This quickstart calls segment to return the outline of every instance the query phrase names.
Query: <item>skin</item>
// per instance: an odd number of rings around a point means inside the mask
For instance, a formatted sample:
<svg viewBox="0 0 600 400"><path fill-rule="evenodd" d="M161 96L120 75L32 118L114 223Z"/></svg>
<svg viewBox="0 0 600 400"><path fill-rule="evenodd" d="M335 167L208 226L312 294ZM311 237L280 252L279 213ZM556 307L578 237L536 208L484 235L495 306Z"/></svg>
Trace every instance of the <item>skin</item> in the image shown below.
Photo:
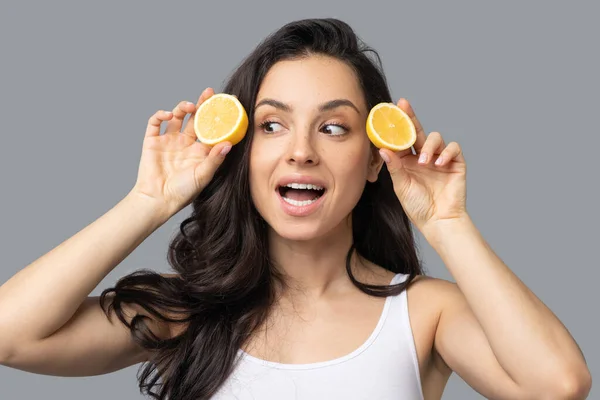
<svg viewBox="0 0 600 400"><path fill-rule="evenodd" d="M366 108L358 83L347 85L341 79L329 80L336 73L349 73L346 66L332 60L311 58L304 60L280 62L271 69L264 80L258 93L255 117L255 131L250 154L250 185L253 202L270 227L270 247L274 260L281 264L285 273L302 286L314 288L317 292L339 280L347 284L344 270L339 266L340 257L349 248L351 241L351 223L349 214L359 199L367 180L375 181L382 162L376 151L372 151L362 128L366 117ZM322 206L314 213L306 217L289 216L282 211L275 190L281 177L295 174L308 176L322 180L327 189ZM339 98L350 99L355 106L340 106L325 112L318 112L319 105ZM292 111L286 111L269 104L260 105L265 99L272 99L288 106ZM266 121L272 122L266 127L259 126ZM350 129L343 128L332 124L343 124ZM297 73L299 79L289 79Z"/></svg>
<svg viewBox="0 0 600 400"><path fill-rule="evenodd" d="M589 372L576 343L559 321L488 247L466 212L466 164L460 147L455 141L446 145L438 131L426 136L409 103L403 98L397 104L412 117L418 132L414 156L410 150L397 153L385 150L379 152L370 145L364 127L368 111L355 75L345 63L323 56L312 56L304 59L279 62L267 74L257 95L254 136L250 159L251 199L270 226L270 248L273 259L290 283L290 287L282 290L270 320L248 345L246 351L260 358L286 363L307 363L327 360L348 354L362 344L374 329L384 301L366 296L352 285L345 271L344 258L351 242L351 212L367 180L375 180L383 162L387 162L398 198L412 221L442 258L459 285L433 278L420 278L408 289L409 311L418 357L424 395L428 399L439 399L453 369L480 393L490 398L584 398L589 388ZM322 207L307 217L290 217L282 211L274 189L282 176L296 173L316 177L325 182L327 189ZM363 260L355 259L353 266L359 279L376 284L388 284L393 274ZM354 106L340 106L325 112L318 111L321 105L336 99L348 99ZM343 338L330 334L343 326L346 333ZM327 124L343 124L346 129Z"/></svg>
<svg viewBox="0 0 600 400"><path fill-rule="evenodd" d="M392 176L395 193L413 223L440 257L457 283L421 277L408 289L409 314L418 357L423 392L426 399L439 399L451 371L458 373L470 386L489 399L584 399L592 386L589 371L577 344L555 315L526 287L494 253L474 225L466 209L466 164L460 147L455 141L446 145L438 131L426 135L407 100L401 98L397 104L409 114L418 130L415 153L372 150L364 129L367 112L356 78L347 66L330 58L314 56L300 60L278 63L269 72L258 92L257 103L269 97L293 108L289 113L270 106L259 106L255 115L257 125L267 118L279 121L276 134L257 131L251 150L251 197L271 227L269 236L271 255L290 284L282 288L268 323L252 338L245 350L258 357L284 363L311 363L340 357L356 349L370 335L382 311L383 299L370 297L357 290L346 277L344 259L351 240L349 214L366 180L375 180L384 160ZM170 112L159 110L148 121L136 184L123 200L91 224L17 273L0 287L0 364L35 373L64 376L88 376L112 372L149 359L150 354L136 345L121 322L106 319L91 291L149 235L188 204L206 186L232 146L225 142L210 148L195 141L192 117L184 128L182 120L215 92L207 88L196 103L181 102ZM280 212L274 199L274 185L281 176L298 171L324 179L329 190L319 211L308 217L292 218ZM368 283L389 284L392 273L355 257L352 267L358 279ZM161 337L177 335L185 326L150 323L150 328ZM317 111L321 104L339 98L350 100L358 110L345 106L323 113ZM331 137L327 124L344 122L350 129L345 137ZM124 307L128 317L147 313L137 306ZM333 333L342 329L346 332L341 338ZM165 134L160 134L161 125L166 123ZM425 162L417 161L425 153ZM432 163L441 158L441 166Z"/></svg>

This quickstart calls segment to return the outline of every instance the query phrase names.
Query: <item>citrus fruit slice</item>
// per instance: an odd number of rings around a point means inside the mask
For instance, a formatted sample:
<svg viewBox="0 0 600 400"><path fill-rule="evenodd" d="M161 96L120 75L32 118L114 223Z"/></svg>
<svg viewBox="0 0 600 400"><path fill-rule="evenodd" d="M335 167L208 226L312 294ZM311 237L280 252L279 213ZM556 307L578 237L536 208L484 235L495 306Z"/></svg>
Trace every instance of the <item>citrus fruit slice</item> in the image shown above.
<svg viewBox="0 0 600 400"><path fill-rule="evenodd" d="M244 137L246 133L248 125L248 116L243 106L235 96L223 93L219 93L211 96L201 104L195 114L194 125L194 131L200 142L209 145L214 145L223 141L229 141L233 145L239 143Z"/></svg>
<svg viewBox="0 0 600 400"><path fill-rule="evenodd" d="M379 103L372 108L367 118L366 127L367 134L372 143L379 148L386 148L395 151L405 150L411 147L416 141L416 129L410 117L400 108L392 103Z"/></svg>

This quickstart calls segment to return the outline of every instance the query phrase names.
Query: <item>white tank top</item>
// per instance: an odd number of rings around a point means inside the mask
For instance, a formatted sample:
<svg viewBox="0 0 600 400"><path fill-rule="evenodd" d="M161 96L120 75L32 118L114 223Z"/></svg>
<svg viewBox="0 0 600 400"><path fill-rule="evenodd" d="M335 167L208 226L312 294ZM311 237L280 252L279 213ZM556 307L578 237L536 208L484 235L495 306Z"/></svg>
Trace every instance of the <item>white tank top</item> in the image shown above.
<svg viewBox="0 0 600 400"><path fill-rule="evenodd" d="M406 291L399 295L387 297L382 313L376 327L370 336L359 348L344 356L328 361L305 364L283 364L260 359L240 350L241 361L231 375L213 398L217 400L229 399L246 400L298 400L343 399L347 400L370 399L385 400L390 399L423 400L416 350L409 320ZM403 282L408 275L396 274L392 280L392 284Z"/></svg>

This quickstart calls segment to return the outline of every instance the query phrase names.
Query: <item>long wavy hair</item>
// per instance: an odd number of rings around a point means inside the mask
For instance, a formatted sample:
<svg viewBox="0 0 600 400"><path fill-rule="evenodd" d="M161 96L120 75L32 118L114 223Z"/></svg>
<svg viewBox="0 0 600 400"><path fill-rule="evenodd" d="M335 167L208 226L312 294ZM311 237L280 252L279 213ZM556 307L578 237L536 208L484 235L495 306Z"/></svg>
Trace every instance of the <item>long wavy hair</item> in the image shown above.
<svg viewBox="0 0 600 400"><path fill-rule="evenodd" d="M269 69L278 61L303 58L315 54L330 56L347 63L355 72L369 108L379 103L392 101L378 53L360 40L349 25L337 19L308 19L288 23L261 42L230 76L222 92L236 95L248 112L249 126L245 139L234 147L209 184L192 202L193 212L181 224L169 247L168 261L177 274L167 277L149 269L141 269L121 278L114 287L103 290L100 301L108 318L112 312L128 327L135 342L149 351L152 356L140 369L138 376L140 391L157 399L197 400L209 398L216 393L235 367L241 349L261 324L265 322L275 298L275 284L281 281L269 256L267 236L267 224L258 212L251 199L249 184L249 151L253 135L254 106L259 86ZM347 273L355 286L368 295L383 297L401 293L422 271L411 224L394 192L389 173L384 164L375 183L367 182L361 197L352 212L353 243L348 250L346 261ZM350 262L354 253L392 272L408 274L408 279L399 284L381 286L362 283L353 276ZM164 338L156 335L149 327L149 318L166 323L179 323L186 327L177 336ZM122 308L125 304L136 304L146 310L148 315L138 314L128 323Z"/></svg>

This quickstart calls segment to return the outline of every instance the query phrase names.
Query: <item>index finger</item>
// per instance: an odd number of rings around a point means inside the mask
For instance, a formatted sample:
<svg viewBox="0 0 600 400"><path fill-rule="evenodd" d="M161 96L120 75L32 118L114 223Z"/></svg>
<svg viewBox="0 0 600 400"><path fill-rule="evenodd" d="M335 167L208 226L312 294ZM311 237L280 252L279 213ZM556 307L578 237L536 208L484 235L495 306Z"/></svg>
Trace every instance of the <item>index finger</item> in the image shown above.
<svg viewBox="0 0 600 400"><path fill-rule="evenodd" d="M159 110L153 115L149 118L145 134L145 137L152 137L160 135L161 124L163 121L167 121L173 116L172 112L163 110Z"/></svg>
<svg viewBox="0 0 600 400"><path fill-rule="evenodd" d="M195 111L189 118L185 127L182 133L191 137L195 139L197 138L195 132L194 127ZM202 93L199 98L198 102L196 105L196 111L201 104L214 94L214 90L211 88L206 88Z"/></svg>
<svg viewBox="0 0 600 400"><path fill-rule="evenodd" d="M416 116L414 111L407 99L401 98L396 105L408 114L412 121L415 127L417 136L415 142L413 146L418 153L422 148L424 144L426 139L426 135L422 126L420 122Z"/></svg>

